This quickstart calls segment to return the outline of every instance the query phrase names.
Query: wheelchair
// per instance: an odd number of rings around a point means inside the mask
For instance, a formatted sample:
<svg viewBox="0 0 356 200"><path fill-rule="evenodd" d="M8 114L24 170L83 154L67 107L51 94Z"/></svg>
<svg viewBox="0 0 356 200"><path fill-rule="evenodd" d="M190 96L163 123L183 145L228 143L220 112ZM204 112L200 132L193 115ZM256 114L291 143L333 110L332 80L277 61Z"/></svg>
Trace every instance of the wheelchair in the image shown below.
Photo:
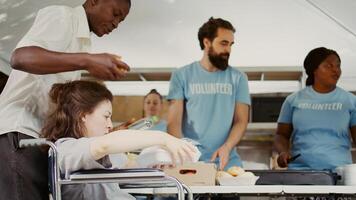
<svg viewBox="0 0 356 200"><path fill-rule="evenodd" d="M113 169L83 170L74 172L67 177L61 177L58 161L58 154L57 149L54 143L46 140L44 137L39 139L21 139L19 145L22 148L33 146L42 146L46 145L49 146L49 189L50 197L54 200L61 200L61 185L82 184L109 183L116 183L125 187L140 188L165 187L176 187L178 196L178 200L185 200L185 193L187 193L189 200L193 200L193 195L189 187L183 184L175 178L167 175L162 171L158 169L146 168L118 169Z"/></svg>

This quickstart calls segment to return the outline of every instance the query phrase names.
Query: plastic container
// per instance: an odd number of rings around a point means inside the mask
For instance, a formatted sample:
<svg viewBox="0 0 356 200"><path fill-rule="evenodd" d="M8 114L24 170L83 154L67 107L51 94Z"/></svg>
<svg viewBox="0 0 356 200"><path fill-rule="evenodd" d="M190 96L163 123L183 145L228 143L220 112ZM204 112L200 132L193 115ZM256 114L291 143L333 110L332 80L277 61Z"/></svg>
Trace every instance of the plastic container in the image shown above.
<svg viewBox="0 0 356 200"><path fill-rule="evenodd" d="M350 164L343 166L343 176L344 174L343 180L344 185L356 186L356 164Z"/></svg>

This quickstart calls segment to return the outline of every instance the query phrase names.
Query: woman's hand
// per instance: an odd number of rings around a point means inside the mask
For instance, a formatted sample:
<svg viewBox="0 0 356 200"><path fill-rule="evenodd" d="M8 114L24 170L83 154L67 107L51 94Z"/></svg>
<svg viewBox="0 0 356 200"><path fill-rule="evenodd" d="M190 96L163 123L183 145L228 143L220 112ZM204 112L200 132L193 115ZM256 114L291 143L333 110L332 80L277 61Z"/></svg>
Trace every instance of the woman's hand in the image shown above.
<svg viewBox="0 0 356 200"><path fill-rule="evenodd" d="M187 161L193 161L194 155L195 154L197 153L194 145L186 141L177 138L167 134L163 134L167 137L164 138L164 143L163 147L170 152L172 158L173 164L174 166L178 163L182 164Z"/></svg>
<svg viewBox="0 0 356 200"><path fill-rule="evenodd" d="M278 157L277 160L278 165L283 168L287 167L288 165L288 161L291 157L290 153L286 152L281 152Z"/></svg>

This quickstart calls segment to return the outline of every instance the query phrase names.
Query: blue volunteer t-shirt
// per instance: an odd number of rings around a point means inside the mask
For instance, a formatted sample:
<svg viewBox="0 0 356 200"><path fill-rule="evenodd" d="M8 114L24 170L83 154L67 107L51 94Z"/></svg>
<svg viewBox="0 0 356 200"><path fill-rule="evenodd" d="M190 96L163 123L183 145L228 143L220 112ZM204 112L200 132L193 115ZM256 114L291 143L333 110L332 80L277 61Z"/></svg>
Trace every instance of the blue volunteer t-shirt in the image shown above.
<svg viewBox="0 0 356 200"><path fill-rule="evenodd" d="M213 153L225 142L229 135L233 122L235 104L238 102L250 105L250 99L247 79L246 75L238 70L228 67L225 71L207 72L199 62L194 62L191 64L183 67L173 73L171 79L169 93L167 99L171 99L184 100L184 110L182 124L182 131L184 136L197 141L202 145L198 148L202 152L201 161L209 161ZM231 151L230 160L226 168L234 165L243 166L235 148Z"/></svg>
<svg viewBox="0 0 356 200"><path fill-rule="evenodd" d="M301 154L301 156L287 166L291 169L314 169L318 170L327 169L333 169L339 166L352 163L351 151L351 141L349 131L350 127L356 126L356 97L352 94L338 87L330 93L323 94L317 92L310 86L309 86L289 96L288 96L283 105L279 116L278 123L283 123L292 124L293 130L291 137L291 155Z"/></svg>
<svg viewBox="0 0 356 200"><path fill-rule="evenodd" d="M156 124L152 127L147 130L156 130L160 131L167 132L167 122L164 120L160 120L159 123Z"/></svg>

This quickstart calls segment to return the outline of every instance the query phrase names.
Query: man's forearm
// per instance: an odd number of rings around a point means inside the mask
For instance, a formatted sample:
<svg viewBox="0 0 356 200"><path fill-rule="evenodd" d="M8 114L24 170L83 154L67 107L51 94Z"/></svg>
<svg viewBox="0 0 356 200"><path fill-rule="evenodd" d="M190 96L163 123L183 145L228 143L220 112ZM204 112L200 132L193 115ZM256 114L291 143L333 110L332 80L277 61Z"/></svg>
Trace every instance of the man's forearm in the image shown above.
<svg viewBox="0 0 356 200"><path fill-rule="evenodd" d="M178 138L182 138L183 136L180 126L179 126L176 124L174 124L170 123L167 128L167 130L169 134Z"/></svg>
<svg viewBox="0 0 356 200"><path fill-rule="evenodd" d="M167 131L169 134L178 138L182 138L183 137L181 125L182 121L180 115L175 112L171 112L173 111L171 109L168 115L168 120Z"/></svg>
<svg viewBox="0 0 356 200"><path fill-rule="evenodd" d="M35 74L47 74L79 70L85 70L86 60L89 56L87 53L64 53L49 51L40 47L31 46L29 47L24 47L16 49L13 53L11 60L11 66L15 69Z"/></svg>
<svg viewBox="0 0 356 200"><path fill-rule="evenodd" d="M231 150L232 149L238 144L244 135L245 131L247 127L247 123L245 122L239 122L234 124L231 130L228 138L227 139L224 144Z"/></svg>
<svg viewBox="0 0 356 200"><path fill-rule="evenodd" d="M178 138L182 138L183 136L182 131L182 127L183 109L183 100L171 100L169 109L168 114L168 121L167 130L169 134Z"/></svg>

